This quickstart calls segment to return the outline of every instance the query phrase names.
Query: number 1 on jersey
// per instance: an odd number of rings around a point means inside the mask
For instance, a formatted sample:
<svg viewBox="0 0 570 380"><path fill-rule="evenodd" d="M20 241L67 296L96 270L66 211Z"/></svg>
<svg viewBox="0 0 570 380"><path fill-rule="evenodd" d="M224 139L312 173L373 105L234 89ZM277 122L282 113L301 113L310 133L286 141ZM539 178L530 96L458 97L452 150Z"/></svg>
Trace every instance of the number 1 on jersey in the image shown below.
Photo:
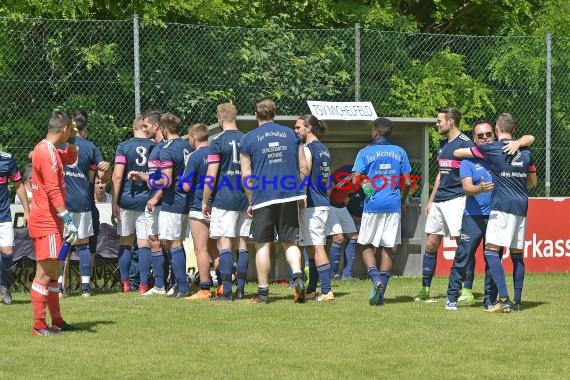
<svg viewBox="0 0 570 380"><path fill-rule="evenodd" d="M239 163L237 148L237 142L234 140L228 143L232 146L232 163Z"/></svg>

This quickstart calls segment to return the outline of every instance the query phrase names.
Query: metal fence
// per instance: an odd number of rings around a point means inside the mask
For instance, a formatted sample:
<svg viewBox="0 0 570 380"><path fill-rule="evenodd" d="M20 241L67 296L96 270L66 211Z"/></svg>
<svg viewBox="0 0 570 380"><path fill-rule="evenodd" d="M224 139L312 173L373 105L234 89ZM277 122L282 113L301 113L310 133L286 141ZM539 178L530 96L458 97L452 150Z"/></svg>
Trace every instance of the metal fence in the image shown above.
<svg viewBox="0 0 570 380"><path fill-rule="evenodd" d="M24 20L0 19L0 148L16 155L20 167L26 164L27 154L43 136L50 110L84 108L90 115L90 138L101 148L106 158L111 159L117 143L129 137L132 117L149 108L173 111L182 116L186 122L215 122L215 106L222 101L233 101L241 114L252 114L255 98L272 95L277 101L279 114L301 114L309 111L305 100L372 101L379 116L434 117L436 107L456 104L464 114L463 128L467 130L470 123L479 118L494 120L500 112L510 112L517 118L519 134L533 134L537 139L532 149L539 172L539 186L531 195L570 196L570 108L570 38L555 36L519 37L485 37L388 32L359 28L336 30L285 30L274 27L255 29L169 24L161 26L140 24L136 15L132 20L112 21L84 21L32 19ZM435 131L432 141L435 150L437 137Z"/></svg>

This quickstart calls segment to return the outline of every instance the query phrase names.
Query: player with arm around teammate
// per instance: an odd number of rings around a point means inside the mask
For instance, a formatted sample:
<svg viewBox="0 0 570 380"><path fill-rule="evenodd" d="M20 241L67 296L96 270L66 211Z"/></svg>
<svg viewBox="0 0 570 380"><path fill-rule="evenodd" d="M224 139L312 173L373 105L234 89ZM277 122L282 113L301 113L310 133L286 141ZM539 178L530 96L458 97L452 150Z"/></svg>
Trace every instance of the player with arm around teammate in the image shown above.
<svg viewBox="0 0 570 380"><path fill-rule="evenodd" d="M143 128L148 138L156 143L149 155L148 160L148 174L142 173L133 173L133 178L146 182L150 190L148 199L144 213L149 242L149 250L145 249L139 251L139 268L141 275L141 283L146 283L150 269L152 266L155 286L142 295L148 296L151 295L172 295L176 289L173 285L167 294L165 284L165 280L168 272L165 266L167 263L164 256L158 235L159 231L158 224L158 220L161 207L162 190L156 186L154 179L160 178L160 171L161 167L160 156L160 152L167 143L163 135L159 124L160 120L161 112L154 110L148 110L143 115Z"/></svg>
<svg viewBox="0 0 570 380"><path fill-rule="evenodd" d="M119 245L119 264L122 292L130 292L129 274L131 262L131 249L136 235L138 250L145 250L149 249L148 234L145 216L145 210L150 192L147 184L134 174L138 172L148 173L148 157L155 144L147 138L143 128L143 119L141 115L134 119L132 128L134 137L122 143L117 147L115 161L115 165L112 178L113 190L112 208L114 217L118 220L117 231L120 238ZM145 290L145 284L141 284L138 291L141 295Z"/></svg>
<svg viewBox="0 0 570 380"><path fill-rule="evenodd" d="M527 188L535 187L537 183L536 169L530 150L524 147L516 151L514 155L510 155L502 148L511 140L515 130L515 119L511 114L503 113L496 120L495 131L498 141L469 149L460 149L455 152L456 157L463 158L475 157L483 158L489 162L494 185L491 203L491 210L485 236L486 243L484 252L492 278L497 287L499 297L498 302L486 310L490 312L506 312L523 310L521 302L525 271L523 256L524 241L526 229L526 218L528 206L528 199ZM504 271L499 253L500 247L509 248L513 266L514 306L511 302L507 289Z"/></svg>
<svg viewBox="0 0 570 380"><path fill-rule="evenodd" d="M180 184L181 176L184 172L186 161L192 150L190 143L180 138L180 132L181 118L168 112L160 116L160 127L168 142L160 151L161 176L164 181L162 187L162 201L158 224L161 243L164 252L170 252L171 265L176 279L177 292L173 295L177 298L182 298L189 295L189 286L186 274L186 257L182 243L187 236L188 215L190 207L189 198Z"/></svg>
<svg viewBox="0 0 570 380"><path fill-rule="evenodd" d="M475 265L475 253L480 243L484 238L491 208L491 193L494 188L490 171L490 166L488 162L479 158L470 158L461 161L460 172L462 186L466 195L466 205L462 221L461 234L450 274L446 302L446 310L457 310L458 303L464 295L469 305L474 302L472 287ZM478 120L473 125L473 139L476 145L488 144L494 141L494 135L492 126L484 120ZM496 286L491 279L487 262L485 259L486 265L484 305L487 310L494 305L496 297ZM530 145L534 140L534 136L524 136L518 141L511 141L502 148L508 152L516 152L521 145ZM462 297L458 297L463 283Z"/></svg>

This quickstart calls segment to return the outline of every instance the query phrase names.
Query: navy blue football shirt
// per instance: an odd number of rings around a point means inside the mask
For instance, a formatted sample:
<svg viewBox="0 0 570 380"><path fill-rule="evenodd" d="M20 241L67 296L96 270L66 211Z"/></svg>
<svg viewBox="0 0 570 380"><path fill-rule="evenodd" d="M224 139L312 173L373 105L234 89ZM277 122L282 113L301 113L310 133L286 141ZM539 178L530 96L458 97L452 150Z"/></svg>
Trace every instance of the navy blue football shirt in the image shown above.
<svg viewBox="0 0 570 380"><path fill-rule="evenodd" d="M259 208L273 204L284 203L306 198L303 188L300 184L298 160L298 150L301 143L299 136L292 129L274 122L267 122L243 136L240 145L241 153L250 157L252 170L253 209Z"/></svg>
<svg viewBox="0 0 570 380"><path fill-rule="evenodd" d="M240 151L240 142L244 134L238 130L227 130L211 141L209 150L208 163L219 163L219 167L217 181L217 185L213 195L212 206L223 210L240 211L245 211L247 208L247 198L241 184Z"/></svg>
<svg viewBox="0 0 570 380"><path fill-rule="evenodd" d="M172 168L172 182L169 187L162 190L162 198L161 211L163 211L180 214L187 214L189 211L189 198L187 194L179 184L185 169L186 161L193 150L189 142L180 138L176 138L171 140L162 148L160 153L161 169Z"/></svg>
<svg viewBox="0 0 570 380"><path fill-rule="evenodd" d="M148 200L150 192L147 184L142 181L137 180L135 181L127 179L129 171L148 172L148 158L151 151L155 144L153 141L146 138L132 138L118 145L115 158L115 165L125 165L121 185L118 196L118 203L121 208L134 211L144 211Z"/></svg>
<svg viewBox="0 0 570 380"><path fill-rule="evenodd" d="M506 142L511 140L503 139L501 140L471 148L473 155L479 158L483 158L489 162L494 185L491 202L491 209L521 216L526 216L528 207L527 178L529 172L536 172L536 168L529 148L521 147L515 155L507 155L502 149Z"/></svg>
<svg viewBox="0 0 570 380"><path fill-rule="evenodd" d="M66 197L65 202L67 210L72 212L79 213L91 211L94 198L92 182L89 179L89 171L97 171L97 166L103 159L101 152L93 143L77 135L76 140L76 145L78 152L78 160L72 165L65 165L64 168L66 191Z"/></svg>
<svg viewBox="0 0 570 380"><path fill-rule="evenodd" d="M453 152L458 149L463 148L469 148L474 146L474 142L461 132L457 137L450 141L446 139L442 140L437 158L440 176L440 182L434 200L436 202L441 202L460 197L465 195L461 183L459 170L461 161L454 157Z"/></svg>

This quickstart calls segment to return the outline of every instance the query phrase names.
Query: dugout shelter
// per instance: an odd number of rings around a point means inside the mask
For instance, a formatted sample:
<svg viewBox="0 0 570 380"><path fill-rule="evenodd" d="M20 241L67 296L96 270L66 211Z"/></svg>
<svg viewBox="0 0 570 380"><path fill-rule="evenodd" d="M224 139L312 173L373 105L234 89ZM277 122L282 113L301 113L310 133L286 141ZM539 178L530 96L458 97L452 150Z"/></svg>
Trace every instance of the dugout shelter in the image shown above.
<svg viewBox="0 0 570 380"><path fill-rule="evenodd" d="M402 243L395 253L393 274L397 275L412 276L421 275L422 255L425 248L425 235L424 231L425 221L424 208L429 198L430 187L429 168L429 129L435 127L436 118L422 118L386 117L394 123L394 127L391 140L406 150L412 167L412 175L422 176L416 183L417 188L411 191L406 215L402 215ZM320 139L331 150L332 170L346 164L352 164L359 150L371 142L372 119L364 120L346 120L340 117L336 119L325 120L328 127L326 135ZM283 253L275 255L281 248L279 244L272 251L272 270L269 278L278 279L287 278L288 274L286 261ZM255 115L238 115L237 120L238 127L242 132L246 133L258 127ZM357 277L366 277L366 273L359 250L353 266L353 275ZM293 128L298 117L297 115L277 115L275 122ZM255 278L255 255L250 254L250 263L248 271L248 278ZM213 138L222 132L217 123L209 126L210 134ZM249 248L251 253L255 252L253 244Z"/></svg>

